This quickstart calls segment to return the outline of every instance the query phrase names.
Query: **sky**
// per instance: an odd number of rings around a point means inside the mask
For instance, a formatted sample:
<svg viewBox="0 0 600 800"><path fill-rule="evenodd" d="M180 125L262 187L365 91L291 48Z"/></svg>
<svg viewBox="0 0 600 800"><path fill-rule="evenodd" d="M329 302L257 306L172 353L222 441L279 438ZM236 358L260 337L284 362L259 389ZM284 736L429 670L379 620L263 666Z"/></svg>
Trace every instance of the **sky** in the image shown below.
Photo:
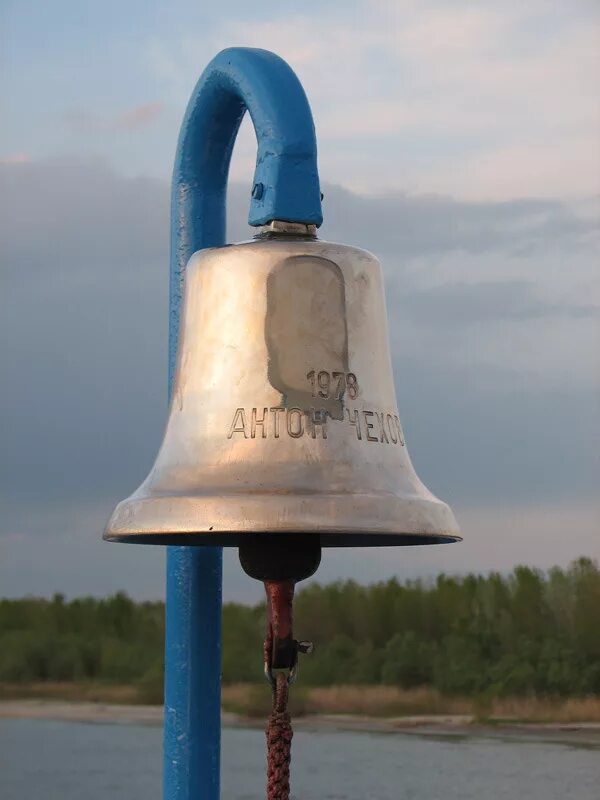
<svg viewBox="0 0 600 800"><path fill-rule="evenodd" d="M584 555L600 558L599 440L600 428L600 100L600 6L592 0L473 2L457 0L273 3L103 2L5 0L1 8L3 125L0 130L0 376L0 596L105 594L122 588L138 599L163 596L163 548L103 543L100 532L115 503L141 484L155 457L166 415L169 183L178 130L189 95L205 64L223 47L238 45L271 48L291 63L305 87L315 116L325 217L321 237L368 248L383 261L398 405L411 457L425 485L451 505L465 534L463 543L439 547L327 551L317 577L321 582L352 577L362 582L472 571L507 570L521 562L545 568ZM230 172L229 240L244 240L255 153L252 126L243 121ZM262 589L240 571L235 550L225 553L225 598L254 602Z"/></svg>

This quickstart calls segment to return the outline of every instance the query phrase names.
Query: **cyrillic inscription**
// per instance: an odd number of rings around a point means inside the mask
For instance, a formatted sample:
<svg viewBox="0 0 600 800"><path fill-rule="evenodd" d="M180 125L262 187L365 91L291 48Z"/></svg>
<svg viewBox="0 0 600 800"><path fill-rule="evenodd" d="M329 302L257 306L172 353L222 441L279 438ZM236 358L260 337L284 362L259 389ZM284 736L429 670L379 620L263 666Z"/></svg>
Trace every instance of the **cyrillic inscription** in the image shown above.
<svg viewBox="0 0 600 800"><path fill-rule="evenodd" d="M227 437L229 440L237 436L247 439L286 438L298 439L304 437L328 439L328 424L343 424L352 435L356 436L357 440L372 443L404 446L405 442L399 419L396 414L372 410L345 409L345 415L342 421L328 420L326 409L312 408L308 411L295 407L287 409L280 407L254 407L249 409L237 408L234 413Z"/></svg>

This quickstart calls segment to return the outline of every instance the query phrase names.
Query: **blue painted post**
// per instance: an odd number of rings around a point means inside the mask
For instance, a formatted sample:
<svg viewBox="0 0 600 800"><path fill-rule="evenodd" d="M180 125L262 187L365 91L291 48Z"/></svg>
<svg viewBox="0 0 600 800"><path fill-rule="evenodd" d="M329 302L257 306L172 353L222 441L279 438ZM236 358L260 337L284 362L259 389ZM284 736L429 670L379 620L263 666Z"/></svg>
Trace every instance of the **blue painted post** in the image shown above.
<svg viewBox="0 0 600 800"><path fill-rule="evenodd" d="M258 150L249 220L254 227L275 219L320 225L322 220L314 127L310 108L301 85L291 68L275 54L262 50L232 47L219 53L207 67L194 90L183 121L175 161L172 188L169 351L169 388L170 392L175 366L184 273L189 258L198 249L224 245L226 218L225 202L229 164L234 143L244 112L248 109L256 131ZM167 552L164 755L164 800L215 800L219 797L220 747L221 596L222 548L190 547L168 547Z"/></svg>

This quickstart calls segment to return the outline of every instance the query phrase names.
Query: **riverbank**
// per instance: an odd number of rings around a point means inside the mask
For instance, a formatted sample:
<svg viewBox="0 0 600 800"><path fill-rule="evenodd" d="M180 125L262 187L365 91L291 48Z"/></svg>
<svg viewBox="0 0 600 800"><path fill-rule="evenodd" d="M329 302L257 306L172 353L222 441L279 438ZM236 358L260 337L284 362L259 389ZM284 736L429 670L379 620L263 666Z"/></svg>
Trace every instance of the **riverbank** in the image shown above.
<svg viewBox="0 0 600 800"><path fill-rule="evenodd" d="M409 725L412 719L457 720L468 723L503 724L513 723L569 725L576 724L600 724L600 697L554 699L531 697L522 698L458 697L445 696L428 687L406 690L390 686L355 686L307 687L298 682L290 694L290 709L296 719L304 717L365 718L386 721L402 719ZM135 709L152 708L160 715L161 684L151 689L134 684L126 685L75 682L14 684L0 683L0 700L5 708L44 708L46 703L90 709L90 713L104 707L130 709L130 714L136 715ZM222 703L224 712L241 719L264 719L270 709L270 690L266 684L229 684L222 687Z"/></svg>
<svg viewBox="0 0 600 800"><path fill-rule="evenodd" d="M425 736L505 738L528 740L541 740L600 748L600 722L556 723L525 722L506 719L481 720L465 714L441 715L418 715L395 717L339 714L308 714L294 719L294 728L298 731L349 731L388 734L398 733ZM90 702L70 702L42 699L0 700L0 719L43 720L82 723L161 726L163 718L162 706L137 704L131 705ZM264 728L264 719L223 711L222 726L229 728Z"/></svg>

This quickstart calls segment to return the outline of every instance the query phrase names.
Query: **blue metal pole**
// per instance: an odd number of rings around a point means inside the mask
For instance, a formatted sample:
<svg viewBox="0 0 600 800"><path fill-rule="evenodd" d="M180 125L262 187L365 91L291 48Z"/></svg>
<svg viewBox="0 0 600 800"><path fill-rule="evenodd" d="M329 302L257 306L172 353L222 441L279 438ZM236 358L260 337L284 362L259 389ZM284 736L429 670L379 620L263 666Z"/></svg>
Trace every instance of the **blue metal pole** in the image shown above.
<svg viewBox="0 0 600 800"><path fill-rule="evenodd" d="M227 179L232 150L243 115L248 109L255 127L258 149L249 220L254 227L275 219L320 225L322 220L314 127L310 108L301 85L293 71L283 60L268 51L244 48L231 48L220 52L206 68L194 90L183 121L175 161L172 188L169 349L169 393L175 368L183 283L187 261L197 249L225 245ZM219 797L220 747L221 600L222 548L168 547L167 552L164 755L164 800L215 800Z"/></svg>

